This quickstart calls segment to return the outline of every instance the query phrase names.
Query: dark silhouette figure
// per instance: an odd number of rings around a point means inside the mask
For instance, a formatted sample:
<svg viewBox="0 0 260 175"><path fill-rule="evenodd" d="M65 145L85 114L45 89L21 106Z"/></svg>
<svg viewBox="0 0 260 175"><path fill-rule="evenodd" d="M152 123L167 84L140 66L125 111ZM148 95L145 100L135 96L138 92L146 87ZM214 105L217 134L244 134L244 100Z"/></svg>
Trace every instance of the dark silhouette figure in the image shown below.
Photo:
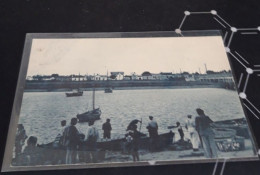
<svg viewBox="0 0 260 175"><path fill-rule="evenodd" d="M71 164L76 163L77 151L77 146L79 145L80 141L80 135L78 130L75 125L77 124L77 118L73 118L72 117L70 126L66 127L64 131L65 142L66 150L66 164Z"/></svg>
<svg viewBox="0 0 260 175"><path fill-rule="evenodd" d="M37 142L37 137L34 136L30 136L27 141L27 145L24 150L23 153L24 158L24 162L27 166L32 165L37 165L41 164L41 158L39 150L40 149L36 146Z"/></svg>
<svg viewBox="0 0 260 175"><path fill-rule="evenodd" d="M140 160L139 157L138 148L139 150L139 142L141 135L141 133L137 131L137 125L135 128L135 125L132 129L134 130L130 131L129 135L132 137L131 152L133 157L133 161L135 162Z"/></svg>
<svg viewBox="0 0 260 175"><path fill-rule="evenodd" d="M96 163L97 161L97 141L99 138L99 133L97 129L94 125L94 121L92 120L88 122L89 126L89 127L87 135L87 153L88 153L90 154L86 156L90 157L90 159L92 163Z"/></svg>
<svg viewBox="0 0 260 175"><path fill-rule="evenodd" d="M183 140L184 142L184 133L182 128L180 124L180 122L176 122L176 126L178 129L179 134L182 142Z"/></svg>
<svg viewBox="0 0 260 175"><path fill-rule="evenodd" d="M110 119L107 119L105 123L102 125L102 130L104 131L103 136L103 138L106 139L106 138L109 139L111 138L111 132L112 128L110 123Z"/></svg>
<svg viewBox="0 0 260 175"><path fill-rule="evenodd" d="M204 151L207 158L216 158L217 156L217 151L216 144L214 140L215 136L215 134L211 126L213 123L213 122L209 117L205 115L204 111L202 109L198 108L196 110L198 114L198 118L197 116L195 120L196 129L200 136Z"/></svg>
<svg viewBox="0 0 260 175"><path fill-rule="evenodd" d="M27 138L26 132L23 125L22 124L18 124L18 125L15 141L15 158L19 158L17 157L21 154L23 145L24 145L24 143Z"/></svg>
<svg viewBox="0 0 260 175"><path fill-rule="evenodd" d="M159 142L158 137L158 126L157 122L153 119L153 116L149 116L150 122L149 122L147 127L146 128L148 129L150 140L150 151L154 151L154 150L158 149Z"/></svg>

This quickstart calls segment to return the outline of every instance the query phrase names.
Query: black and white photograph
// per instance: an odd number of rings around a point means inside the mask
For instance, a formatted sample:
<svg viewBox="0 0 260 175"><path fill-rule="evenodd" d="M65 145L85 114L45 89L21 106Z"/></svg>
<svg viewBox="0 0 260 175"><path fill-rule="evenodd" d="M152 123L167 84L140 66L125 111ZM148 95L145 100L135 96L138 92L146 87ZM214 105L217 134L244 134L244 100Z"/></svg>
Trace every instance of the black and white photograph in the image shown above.
<svg viewBox="0 0 260 175"><path fill-rule="evenodd" d="M31 46L28 52L28 66L25 77L23 91L18 114L13 116L16 121L13 127L15 133L10 146L11 153L6 159L10 160L10 169L18 167L33 170L39 167L64 167L68 165L75 165L85 168L97 165L103 167L137 165L144 162L152 163L157 162L186 162L207 161L227 158L231 160L243 160L257 158L254 140L244 111L239 98L231 67L223 42L222 35L214 36L154 37L137 37L59 38L44 37L32 38Z"/></svg>

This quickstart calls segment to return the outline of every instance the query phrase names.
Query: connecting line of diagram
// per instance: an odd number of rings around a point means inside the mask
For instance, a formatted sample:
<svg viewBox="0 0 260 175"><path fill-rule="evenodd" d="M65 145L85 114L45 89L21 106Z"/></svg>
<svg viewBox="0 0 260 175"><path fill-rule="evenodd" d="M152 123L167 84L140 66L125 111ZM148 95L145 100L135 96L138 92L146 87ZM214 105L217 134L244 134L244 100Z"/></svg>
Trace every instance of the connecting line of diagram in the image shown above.
<svg viewBox="0 0 260 175"><path fill-rule="evenodd" d="M225 157L221 168L221 170L220 175L223 175L226 163L227 163L228 159L226 158ZM214 167L212 175L215 175L216 173L219 161L219 159L217 159Z"/></svg>
<svg viewBox="0 0 260 175"><path fill-rule="evenodd" d="M260 65L253 65L255 69L252 69L250 64L241 54L236 51L231 51L230 47L233 39L235 35L239 34L244 35L255 35L259 34L260 30L260 27L252 28L237 28L232 26L220 16L218 15L217 11L213 10L212 10L208 12L194 12L186 11L184 12L184 16L181 22L181 23L177 29L175 29L176 34L180 35L180 36L184 37L184 32L183 34L182 28L188 16L193 15L200 15L204 14L208 15L212 15L214 20L223 28L223 32L225 32L223 39L223 40L227 54L230 54L240 65L244 67L246 71L246 76L242 73L240 74L240 78L238 84L238 89L242 89L243 90L239 92L239 97L244 101L243 103L246 108L258 119L259 119L260 114L260 110L247 98L246 91L249 82L250 76L254 73L259 73L256 75L260 77ZM244 78L245 77L243 88L242 87L242 82Z"/></svg>

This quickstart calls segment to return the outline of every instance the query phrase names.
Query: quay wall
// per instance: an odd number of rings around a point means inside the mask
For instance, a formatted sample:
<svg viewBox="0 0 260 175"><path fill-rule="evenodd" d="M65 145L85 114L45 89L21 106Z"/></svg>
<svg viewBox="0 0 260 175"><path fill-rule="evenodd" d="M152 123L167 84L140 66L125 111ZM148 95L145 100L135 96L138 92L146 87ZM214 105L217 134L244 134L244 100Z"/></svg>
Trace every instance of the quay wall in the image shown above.
<svg viewBox="0 0 260 175"><path fill-rule="evenodd" d="M65 91L71 91L69 90L80 88L84 90L92 89L94 87L98 89L103 89L109 86L110 87L114 89L133 89L144 88L173 87L171 88L178 87L208 87L223 88L227 88L227 84L225 84L222 82L217 83L209 82L192 81L188 82L184 81L176 81L148 80L116 80L114 81L82 81L78 82L74 81L26 81L25 87L25 91L58 91L56 90ZM233 85L228 85L231 86Z"/></svg>

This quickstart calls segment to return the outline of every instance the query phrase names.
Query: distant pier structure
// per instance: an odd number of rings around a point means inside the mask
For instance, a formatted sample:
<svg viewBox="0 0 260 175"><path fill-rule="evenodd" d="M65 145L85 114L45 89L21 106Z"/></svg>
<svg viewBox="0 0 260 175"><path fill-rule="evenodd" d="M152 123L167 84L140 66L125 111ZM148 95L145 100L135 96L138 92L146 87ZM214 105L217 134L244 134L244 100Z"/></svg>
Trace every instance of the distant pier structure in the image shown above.
<svg viewBox="0 0 260 175"><path fill-rule="evenodd" d="M215 83L222 82L228 82L230 83L234 81L232 75L230 74L223 73L221 74L203 74L199 76L199 80L202 82L211 82Z"/></svg>
<svg viewBox="0 0 260 175"><path fill-rule="evenodd" d="M208 74L203 74L199 76L199 81L203 82L214 83L220 84L221 87L228 89L232 89L232 90L236 89L235 86L233 77L231 73L226 73L222 72L224 73L213 74L207 73Z"/></svg>

